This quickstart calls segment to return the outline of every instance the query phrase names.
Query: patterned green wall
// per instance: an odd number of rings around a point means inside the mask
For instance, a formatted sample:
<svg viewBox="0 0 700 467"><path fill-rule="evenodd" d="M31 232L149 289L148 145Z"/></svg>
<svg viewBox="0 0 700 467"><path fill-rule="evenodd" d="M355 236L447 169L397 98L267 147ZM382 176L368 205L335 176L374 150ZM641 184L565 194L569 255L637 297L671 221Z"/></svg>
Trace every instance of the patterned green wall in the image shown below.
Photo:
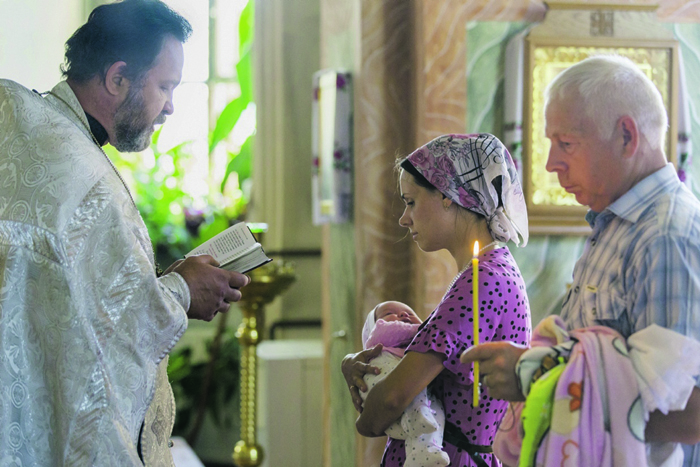
<svg viewBox="0 0 700 467"><path fill-rule="evenodd" d="M680 44L680 50L684 65L684 75L686 80L687 98L690 111L691 131L690 140L696 148L700 148L700 24L670 24L668 26L672 29L676 38ZM686 182L697 197L700 192L700 157L693 158L691 153L691 160L688 166L688 177Z"/></svg>
<svg viewBox="0 0 700 467"><path fill-rule="evenodd" d="M490 132L503 139L503 112L505 51L507 43L513 36L527 27L529 23L519 22L472 22L467 25L467 132ZM532 236L526 248L510 247L526 281L534 326L545 316L559 312L567 284L571 281L574 265L583 250L585 238L577 236ZM691 121L691 143L700 148L700 83L693 77L700 77L700 24L667 24L679 41L683 60L687 87ZM699 156L689 162L687 183L697 196L700 185Z"/></svg>

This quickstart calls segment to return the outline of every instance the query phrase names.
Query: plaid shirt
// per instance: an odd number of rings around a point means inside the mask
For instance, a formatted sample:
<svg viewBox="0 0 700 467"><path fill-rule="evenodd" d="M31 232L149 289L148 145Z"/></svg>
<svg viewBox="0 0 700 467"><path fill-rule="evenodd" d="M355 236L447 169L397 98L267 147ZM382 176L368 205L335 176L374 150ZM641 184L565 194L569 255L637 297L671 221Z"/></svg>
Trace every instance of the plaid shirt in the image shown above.
<svg viewBox="0 0 700 467"><path fill-rule="evenodd" d="M561 315L569 329L598 325L602 325L615 329L625 337L652 324L657 324L700 341L700 202L679 180L673 166L669 165L648 176L600 213L589 211L586 218L593 230L586 242L583 254L575 266L572 284L563 305ZM684 465L700 467L700 444L685 450L686 457Z"/></svg>

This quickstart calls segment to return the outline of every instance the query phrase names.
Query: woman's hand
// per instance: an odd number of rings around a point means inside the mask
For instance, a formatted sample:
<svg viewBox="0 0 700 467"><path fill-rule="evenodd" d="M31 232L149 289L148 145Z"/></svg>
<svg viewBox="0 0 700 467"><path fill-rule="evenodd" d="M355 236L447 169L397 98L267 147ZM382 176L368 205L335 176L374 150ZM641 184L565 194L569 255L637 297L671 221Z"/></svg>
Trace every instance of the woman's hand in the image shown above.
<svg viewBox="0 0 700 467"><path fill-rule="evenodd" d="M356 428L359 434L366 437L374 437L383 436L388 427L399 418L404 411L420 392L444 370L445 355L429 350L425 353L407 351L403 358L399 361L398 365L376 382L366 396L363 409L356 422Z"/></svg>
<svg viewBox="0 0 700 467"><path fill-rule="evenodd" d="M349 389L355 409L361 413L363 401L359 391L367 392L367 387L364 381L363 376L368 373L379 374L380 369L369 365L369 361L379 356L384 347L380 343L374 347L354 354L349 354L342 360L341 368Z"/></svg>

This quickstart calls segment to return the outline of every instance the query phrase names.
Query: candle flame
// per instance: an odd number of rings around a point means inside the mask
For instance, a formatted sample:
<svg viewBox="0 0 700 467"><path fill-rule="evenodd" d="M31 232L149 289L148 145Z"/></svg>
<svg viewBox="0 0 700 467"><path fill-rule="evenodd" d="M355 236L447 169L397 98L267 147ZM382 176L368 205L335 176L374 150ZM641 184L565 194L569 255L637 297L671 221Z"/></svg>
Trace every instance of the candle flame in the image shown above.
<svg viewBox="0 0 700 467"><path fill-rule="evenodd" d="M474 244L473 255L474 257L478 257L479 251L479 242L477 241L476 240Z"/></svg>

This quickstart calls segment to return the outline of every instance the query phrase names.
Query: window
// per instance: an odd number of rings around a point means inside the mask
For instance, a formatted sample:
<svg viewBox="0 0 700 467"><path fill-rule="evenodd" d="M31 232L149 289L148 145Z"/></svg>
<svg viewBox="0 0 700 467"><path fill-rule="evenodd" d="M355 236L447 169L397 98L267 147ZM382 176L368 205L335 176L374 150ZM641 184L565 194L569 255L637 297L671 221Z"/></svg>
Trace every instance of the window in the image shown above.
<svg viewBox="0 0 700 467"><path fill-rule="evenodd" d="M191 196L195 209L205 209L207 203L221 208L229 208L243 196L241 190L246 184L237 177L248 178L249 168L233 174L227 182L222 194L221 186L230 161L239 154L243 145L255 131L255 105L252 101L250 54L252 42L252 14L253 0L165 0L165 2L189 20L193 28L193 34L185 45L185 61L182 83L175 92L174 100L175 112L164 126L158 142L158 150L164 151L183 143L189 145L191 157L183 182L183 190ZM210 152L211 139L223 138ZM220 117L231 117L228 122L220 121ZM228 106L238 98L238 105Z"/></svg>

